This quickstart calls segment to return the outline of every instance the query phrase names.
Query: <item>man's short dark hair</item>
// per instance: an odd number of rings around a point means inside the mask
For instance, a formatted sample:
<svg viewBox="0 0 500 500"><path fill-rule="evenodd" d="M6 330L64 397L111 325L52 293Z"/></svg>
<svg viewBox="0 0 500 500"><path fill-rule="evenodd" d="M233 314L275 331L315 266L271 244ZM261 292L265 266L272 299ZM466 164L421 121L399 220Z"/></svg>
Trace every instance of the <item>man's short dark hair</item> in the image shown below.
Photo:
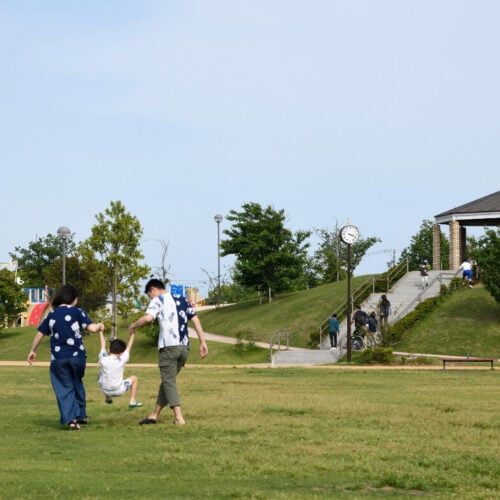
<svg viewBox="0 0 500 500"><path fill-rule="evenodd" d="M163 282L158 279L153 278L148 281L145 287L145 294L149 293L152 288L156 288L161 290L165 290L165 286Z"/></svg>
<svg viewBox="0 0 500 500"><path fill-rule="evenodd" d="M119 354L123 353L126 349L126 343L121 339L115 339L110 342L110 353L115 354Z"/></svg>

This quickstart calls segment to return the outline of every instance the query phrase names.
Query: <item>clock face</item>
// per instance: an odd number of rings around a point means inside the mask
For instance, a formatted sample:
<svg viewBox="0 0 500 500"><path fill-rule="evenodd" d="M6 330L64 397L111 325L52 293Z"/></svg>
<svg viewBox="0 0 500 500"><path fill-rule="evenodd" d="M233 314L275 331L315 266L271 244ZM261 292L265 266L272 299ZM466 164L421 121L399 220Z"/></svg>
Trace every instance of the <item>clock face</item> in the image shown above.
<svg viewBox="0 0 500 500"><path fill-rule="evenodd" d="M340 236L343 242L347 244L352 244L356 242L358 240L359 236L359 232L356 226L348 225L341 229Z"/></svg>

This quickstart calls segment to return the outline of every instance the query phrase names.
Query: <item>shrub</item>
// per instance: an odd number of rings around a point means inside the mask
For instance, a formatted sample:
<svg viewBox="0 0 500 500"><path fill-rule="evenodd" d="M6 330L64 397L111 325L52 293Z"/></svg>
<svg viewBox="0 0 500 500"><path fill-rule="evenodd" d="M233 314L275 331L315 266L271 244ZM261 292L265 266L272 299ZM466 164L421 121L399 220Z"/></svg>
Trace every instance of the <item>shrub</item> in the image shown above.
<svg viewBox="0 0 500 500"><path fill-rule="evenodd" d="M317 348L320 342L320 335L318 330L314 330L310 335L309 342L308 340L307 346L311 348Z"/></svg>
<svg viewBox="0 0 500 500"><path fill-rule="evenodd" d="M242 330L235 333L236 343L234 347L235 352L240 353L244 353L252 350L256 347L255 344L255 337L254 333L249 330Z"/></svg>
<svg viewBox="0 0 500 500"><path fill-rule="evenodd" d="M393 348L388 347L377 346L372 349L367 349L363 351L358 359L360 363L367 364L391 364L395 362L396 358L393 352Z"/></svg>

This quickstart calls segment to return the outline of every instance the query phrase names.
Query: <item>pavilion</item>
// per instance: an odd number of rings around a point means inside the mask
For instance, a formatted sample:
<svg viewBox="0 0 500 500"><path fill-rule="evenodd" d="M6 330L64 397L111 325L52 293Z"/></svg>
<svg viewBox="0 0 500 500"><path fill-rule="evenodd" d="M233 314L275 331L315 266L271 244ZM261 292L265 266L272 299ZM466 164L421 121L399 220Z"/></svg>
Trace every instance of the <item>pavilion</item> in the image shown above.
<svg viewBox="0 0 500 500"><path fill-rule="evenodd" d="M478 226L491 227L500 225L500 191L499 191L476 200L435 215L435 222L433 228L433 269L441 269L440 253L441 231L440 224L448 224L449 228L449 249L450 253L449 257L450 269L458 269L463 261L467 259L466 250L466 226Z"/></svg>

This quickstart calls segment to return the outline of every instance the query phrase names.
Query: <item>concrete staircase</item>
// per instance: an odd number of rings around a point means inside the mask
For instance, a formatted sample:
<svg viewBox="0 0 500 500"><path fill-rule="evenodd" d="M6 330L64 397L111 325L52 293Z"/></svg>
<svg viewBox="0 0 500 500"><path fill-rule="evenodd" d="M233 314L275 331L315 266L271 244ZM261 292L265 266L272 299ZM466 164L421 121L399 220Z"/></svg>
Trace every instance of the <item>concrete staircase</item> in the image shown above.
<svg viewBox="0 0 500 500"><path fill-rule="evenodd" d="M312 350L308 349L295 349L293 350L280 350L275 352L271 361L271 366L306 366L328 364L338 361L339 356L336 352L328 349L321 350L319 349Z"/></svg>
<svg viewBox="0 0 500 500"><path fill-rule="evenodd" d="M395 285L386 295L391 303L391 314L389 318L389 324L394 323L413 310L419 303L428 298L438 295L442 284L448 286L453 277L458 276L460 271L429 271L428 286L422 289L420 271L414 271L408 273L398 281ZM274 353L273 365L278 366L293 365L297 366L318 365L336 362L345 354L347 339L346 340L347 326L346 319L341 323L338 341L339 348L331 351L328 335L324 336L320 348L316 350L299 349L289 350L281 350ZM377 305L383 293L374 293L361 304L363 310L369 314L373 311L377 312Z"/></svg>

